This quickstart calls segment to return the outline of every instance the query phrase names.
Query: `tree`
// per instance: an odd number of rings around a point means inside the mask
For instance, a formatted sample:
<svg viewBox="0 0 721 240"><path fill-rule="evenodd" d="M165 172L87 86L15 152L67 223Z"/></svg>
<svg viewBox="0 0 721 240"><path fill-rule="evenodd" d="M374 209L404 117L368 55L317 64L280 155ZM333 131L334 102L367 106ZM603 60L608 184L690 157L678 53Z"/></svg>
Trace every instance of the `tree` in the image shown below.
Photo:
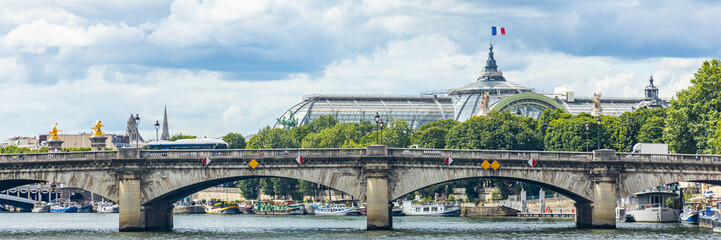
<svg viewBox="0 0 721 240"><path fill-rule="evenodd" d="M244 136L238 133L229 133L222 137L222 140L228 143L229 145L228 147L231 149L244 149L246 146L246 142Z"/></svg>
<svg viewBox="0 0 721 240"><path fill-rule="evenodd" d="M272 197L274 197L276 194L274 189L274 185L271 179L272 178L262 178L260 179L259 180L259 185L263 193L263 194L268 195Z"/></svg>
<svg viewBox="0 0 721 240"><path fill-rule="evenodd" d="M181 139L193 139L197 138L195 136L183 135L182 133L178 133L178 134L172 136L169 140L170 141L175 141Z"/></svg>
<svg viewBox="0 0 721 240"><path fill-rule="evenodd" d="M336 125L339 122L331 115L324 115L326 116L321 116L317 119L316 119L305 125L292 128L291 131L292 134L295 138L298 143L301 143L304 138L311 133L317 133L324 129L330 128Z"/></svg>
<svg viewBox="0 0 721 240"><path fill-rule="evenodd" d="M296 179L284 178L270 178L270 182L271 181L273 186L274 194L280 196L284 199L291 191L295 189L295 188L298 183Z"/></svg>
<svg viewBox="0 0 721 240"><path fill-rule="evenodd" d="M311 133L304 138L301 145L304 148L338 148L348 144L351 142L358 142L360 139L360 132L357 123L338 123L332 127L324 129L317 133Z"/></svg>
<svg viewBox="0 0 721 240"><path fill-rule="evenodd" d="M274 148L295 148L299 147L299 144L289 130L280 128L271 128L267 126L262 129L255 135L249 139L247 143L246 148L251 149Z"/></svg>
<svg viewBox="0 0 721 240"><path fill-rule="evenodd" d="M715 153L714 145L717 142L715 137L717 130L719 120L721 120L721 61L714 59L710 61L705 61L694 75L694 79L691 80L692 85L687 89L677 92L675 98L671 100L671 105L668 111L668 116L666 119L666 126L664 130L664 138L672 151L679 153Z"/></svg>
<svg viewBox="0 0 721 240"><path fill-rule="evenodd" d="M257 192L259 185L259 179L257 178L252 178L248 179L242 180L236 182L237 187L238 186L241 196L246 199L257 199L258 197L258 192Z"/></svg>
<svg viewBox="0 0 721 240"><path fill-rule="evenodd" d="M446 136L449 131L455 126L459 124L459 122L452 119L447 119L445 120L441 120L435 121L425 124L415 131L413 135L411 140L412 144L415 144L422 148L446 148Z"/></svg>
<svg viewBox="0 0 721 240"><path fill-rule="evenodd" d="M402 119L390 119L384 127L381 137L381 143L389 147L399 147L404 148L410 146L411 136L413 132L410 127L409 123ZM379 131L374 131L368 133L359 140L362 146L370 145L375 144L378 135L381 134Z"/></svg>
<svg viewBox="0 0 721 240"><path fill-rule="evenodd" d="M467 149L483 149L506 150L539 150L543 149L543 144L542 135L535 127L538 121L528 117L518 116L507 111L500 112L496 111L492 111L488 115L484 116L473 117L465 122L459 124L451 129L447 135L446 144L446 148Z"/></svg>
<svg viewBox="0 0 721 240"><path fill-rule="evenodd" d="M318 185L315 183L307 181L299 180L299 192L304 196L313 196L314 201L317 187Z"/></svg>

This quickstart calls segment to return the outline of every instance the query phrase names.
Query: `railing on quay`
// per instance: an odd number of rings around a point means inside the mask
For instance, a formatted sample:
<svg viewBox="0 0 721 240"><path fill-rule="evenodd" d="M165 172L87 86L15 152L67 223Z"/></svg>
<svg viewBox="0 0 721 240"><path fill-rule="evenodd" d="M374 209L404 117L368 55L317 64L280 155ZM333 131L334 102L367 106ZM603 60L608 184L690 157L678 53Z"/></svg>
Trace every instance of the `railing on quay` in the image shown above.
<svg viewBox="0 0 721 240"><path fill-rule="evenodd" d="M366 148L328 148L324 149L234 149L212 150L154 150L142 151L142 157L151 159L160 158L175 158L198 157L228 157L251 158L255 157L259 158L266 157L283 157L294 158L298 156L309 157L360 157L365 155Z"/></svg>
<svg viewBox="0 0 721 240"><path fill-rule="evenodd" d="M82 152L58 152L36 153L10 154L6 154L0 155L0 163L23 162L38 162L57 161L80 160L109 159L116 158L117 154L117 151L84 151Z"/></svg>
<svg viewBox="0 0 721 240"><path fill-rule="evenodd" d="M507 160L528 160L532 158L536 160L553 160L576 161L591 161L593 158L593 153L589 152L557 152L535 151L500 150L470 150L448 149L410 149L392 148L388 150L390 156L397 157L431 157L436 156L442 158L448 157L457 158Z"/></svg>

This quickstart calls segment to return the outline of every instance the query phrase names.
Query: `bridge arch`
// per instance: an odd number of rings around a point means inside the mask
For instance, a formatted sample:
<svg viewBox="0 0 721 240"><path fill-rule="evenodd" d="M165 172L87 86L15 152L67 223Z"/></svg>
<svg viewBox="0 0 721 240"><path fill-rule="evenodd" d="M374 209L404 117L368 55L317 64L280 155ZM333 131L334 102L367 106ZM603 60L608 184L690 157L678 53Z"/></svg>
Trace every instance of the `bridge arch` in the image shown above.
<svg viewBox="0 0 721 240"><path fill-rule="evenodd" d="M316 168L299 168L294 170L284 169L262 169L254 170L247 168L238 168L236 169L228 169L216 171L198 171L198 169L189 169L177 171L161 170L153 171L146 179L150 180L142 191L142 206L158 205L171 203L191 194L219 184L240 180L255 178L272 177L287 178L307 181L323 185L346 193L357 199L363 199L365 196L365 185L360 173L352 173L357 169L340 169Z"/></svg>
<svg viewBox="0 0 721 240"><path fill-rule="evenodd" d="M31 171L13 174L0 172L0 190L4 190L24 185L42 182L47 182L60 183L86 190L110 200L118 202L118 189L116 185L116 178L114 174L108 174L108 171L100 170L95 171L36 171Z"/></svg>
<svg viewBox="0 0 721 240"><path fill-rule="evenodd" d="M593 198L591 190L593 184L586 172L569 170L567 171L559 170L537 171L532 171L527 168L518 168L510 167L506 169L500 168L497 170L479 168L457 168L450 166L443 168L411 168L397 169L395 174L407 176L391 183L391 199L397 199L411 192L436 184L465 179L476 178L495 178L506 179L529 183L550 189L572 199L578 203L589 203L593 202Z"/></svg>

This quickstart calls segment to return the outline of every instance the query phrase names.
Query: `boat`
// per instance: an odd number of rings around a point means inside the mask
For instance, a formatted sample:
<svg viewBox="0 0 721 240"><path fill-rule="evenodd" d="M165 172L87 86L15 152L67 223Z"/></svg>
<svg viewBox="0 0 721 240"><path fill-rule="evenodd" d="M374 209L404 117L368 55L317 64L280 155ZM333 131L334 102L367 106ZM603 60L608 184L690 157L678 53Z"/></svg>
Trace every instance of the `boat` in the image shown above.
<svg viewBox="0 0 721 240"><path fill-rule="evenodd" d="M50 207L49 211L52 213L74 213L78 212L78 207L74 205L66 204L54 204Z"/></svg>
<svg viewBox="0 0 721 240"><path fill-rule="evenodd" d="M79 205L79 207L75 206L78 208L78 213L90 213L94 212L93 207L92 205L88 204L86 205Z"/></svg>
<svg viewBox="0 0 721 240"><path fill-rule="evenodd" d="M206 205L205 212L211 214L216 214L220 213L225 214L239 214L242 212L238 209L238 205L234 204L232 204L232 205L224 207L220 207L216 208L209 206Z"/></svg>
<svg viewBox="0 0 721 240"><path fill-rule="evenodd" d="M458 205L442 204L415 204L411 201L403 201L402 209L402 213L409 216L460 216L460 208Z"/></svg>
<svg viewBox="0 0 721 240"><path fill-rule="evenodd" d="M355 206L349 206L345 204L327 204L329 205L324 205L320 206L313 211L317 215L348 215L357 216L361 215L361 211L359 207Z"/></svg>
<svg viewBox="0 0 721 240"><path fill-rule="evenodd" d="M653 191L649 192L642 192L629 195L625 200L625 211L624 220L628 222L678 222L679 210L666 206L666 200L674 198L678 196L676 193L663 191Z"/></svg>
<svg viewBox="0 0 721 240"><path fill-rule="evenodd" d="M699 198L693 198L686 202L683 210L679 217L680 222L686 224L691 224L695 225L699 224L699 210L702 209L704 197Z"/></svg>
<svg viewBox="0 0 721 240"><path fill-rule="evenodd" d="M34 204L34 206L32 210L33 213L45 213L49 212L50 208L50 205L43 201L44 202L39 202Z"/></svg>
<svg viewBox="0 0 721 240"><path fill-rule="evenodd" d="M238 205L238 209L240 210L242 214L253 214L254 212L253 213L254 206L252 205L242 204L244 205Z"/></svg>
<svg viewBox="0 0 721 240"><path fill-rule="evenodd" d="M119 213L119 210L118 205L109 203L100 203L99 205L98 203L97 210L95 210L99 213Z"/></svg>
<svg viewBox="0 0 721 240"><path fill-rule="evenodd" d="M302 215L307 214L305 209L305 205L301 204L295 204L287 203L282 205L278 205L267 203L261 204L253 208L253 212L256 214L275 215Z"/></svg>

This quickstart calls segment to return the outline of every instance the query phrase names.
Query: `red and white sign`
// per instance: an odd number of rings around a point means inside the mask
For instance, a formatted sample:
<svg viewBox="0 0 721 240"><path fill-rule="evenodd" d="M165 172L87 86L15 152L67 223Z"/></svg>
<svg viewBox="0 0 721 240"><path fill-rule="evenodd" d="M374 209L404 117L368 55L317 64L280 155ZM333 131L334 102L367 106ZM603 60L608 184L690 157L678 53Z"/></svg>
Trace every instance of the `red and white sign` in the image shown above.
<svg viewBox="0 0 721 240"><path fill-rule="evenodd" d="M204 165L208 165L211 161L208 157L204 157L202 160L202 162Z"/></svg>
<svg viewBox="0 0 721 240"><path fill-rule="evenodd" d="M444 160L444 162L448 165L450 165L453 161L454 160L450 157L446 157Z"/></svg>
<svg viewBox="0 0 721 240"><path fill-rule="evenodd" d="M296 159L296 161L300 164L302 164L303 163L305 159L301 156L299 155Z"/></svg>
<svg viewBox="0 0 721 240"><path fill-rule="evenodd" d="M535 159L531 158L528 162L528 164L532 167L534 167L537 163L537 161Z"/></svg>

